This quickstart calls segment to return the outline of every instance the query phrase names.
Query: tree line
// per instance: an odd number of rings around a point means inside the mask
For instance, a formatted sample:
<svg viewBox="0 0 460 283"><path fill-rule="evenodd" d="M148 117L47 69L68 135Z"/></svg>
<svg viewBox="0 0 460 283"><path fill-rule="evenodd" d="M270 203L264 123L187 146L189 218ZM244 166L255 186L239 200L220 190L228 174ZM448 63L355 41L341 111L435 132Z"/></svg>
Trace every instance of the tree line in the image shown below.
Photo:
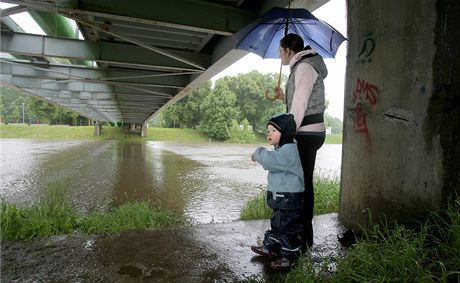
<svg viewBox="0 0 460 283"><path fill-rule="evenodd" d="M278 100L274 101L266 100L264 93L267 90L273 91L278 75L273 73L265 75L255 71L249 73L231 77L227 76L216 81L214 86L208 81L188 95L161 113L149 124L154 127L185 128L190 128L202 130L211 138L216 140L243 139L252 139L254 133L264 133L267 121L272 115L286 111L284 102ZM29 95L24 95L13 89L2 87L0 94L0 118L3 123L34 123L78 125L91 125L91 120L64 108ZM342 120L331 117L326 113L325 118L326 127L332 127L332 134L342 134ZM282 75L282 81L286 81L286 76Z"/></svg>
<svg viewBox="0 0 460 283"><path fill-rule="evenodd" d="M264 74L255 71L231 77L225 77L217 80L213 89L210 80L187 96L161 113L158 118L153 121L153 126L192 128L200 129L206 132L209 137L219 140L231 139L235 132L235 124L243 131L245 127L256 133L264 133L267 121L272 115L286 111L284 103L278 100L270 101L265 98L265 91L274 89L278 74ZM326 112L325 117L326 126L331 128L333 134L342 134L342 120L329 116ZM287 77L283 75L281 81L286 81Z"/></svg>
<svg viewBox="0 0 460 283"><path fill-rule="evenodd" d="M70 125L74 126L81 125L88 125L91 120L67 109L26 94L21 92L18 90L1 86L0 89L0 121L5 124L12 123L40 124L61 125Z"/></svg>

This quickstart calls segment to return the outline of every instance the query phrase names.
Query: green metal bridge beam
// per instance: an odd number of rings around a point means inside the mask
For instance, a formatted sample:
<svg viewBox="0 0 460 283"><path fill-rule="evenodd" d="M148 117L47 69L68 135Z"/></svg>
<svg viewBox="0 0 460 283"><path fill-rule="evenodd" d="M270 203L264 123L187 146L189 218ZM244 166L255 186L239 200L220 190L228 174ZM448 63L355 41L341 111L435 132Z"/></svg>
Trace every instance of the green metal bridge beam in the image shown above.
<svg viewBox="0 0 460 283"><path fill-rule="evenodd" d="M180 27L192 31L200 31L228 36L238 31L258 17L258 13L236 8L225 5L193 0L174 0L164 1L136 0L134 5L124 0L56 0L48 5L44 5L44 3L34 3L34 1L18 0L4 0L7 2L47 12L64 14L73 13L89 16L99 16L121 20L154 24L161 26L165 26ZM181 10L176 8L181 6ZM201 16L205 13L206 17Z"/></svg>
<svg viewBox="0 0 460 283"><path fill-rule="evenodd" d="M154 52L145 49L141 47L125 44L118 44L102 42L97 43L72 39L55 38L46 36L5 32L1 32L2 37L1 48L2 52L18 55L39 56L89 60L98 62L119 64L129 68L130 64L134 67L142 66L146 69L155 69L167 71L201 71L186 64ZM194 62L207 68L211 63L211 56L191 52L175 51L169 51L177 56Z"/></svg>

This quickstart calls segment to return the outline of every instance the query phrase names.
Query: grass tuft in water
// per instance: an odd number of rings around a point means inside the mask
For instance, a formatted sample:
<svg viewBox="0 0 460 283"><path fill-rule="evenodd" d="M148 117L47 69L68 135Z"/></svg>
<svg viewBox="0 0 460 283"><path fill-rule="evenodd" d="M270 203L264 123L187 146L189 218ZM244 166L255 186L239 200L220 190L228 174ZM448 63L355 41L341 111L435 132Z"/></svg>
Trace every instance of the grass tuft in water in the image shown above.
<svg viewBox="0 0 460 283"><path fill-rule="evenodd" d="M244 220L261 219L266 219L272 217L272 210L266 203L266 189L262 187L258 187L262 190L257 196L247 202L242 209L240 213L240 219Z"/></svg>
<svg viewBox="0 0 460 283"><path fill-rule="evenodd" d="M184 219L167 210L159 208L152 208L147 201L133 202L126 203L108 212L96 211L80 218L78 226L83 232L91 234L96 233L114 233L131 229L141 229L167 227L180 225L185 223Z"/></svg>
<svg viewBox="0 0 460 283"><path fill-rule="evenodd" d="M322 214L338 212L339 204L339 198L340 182L337 177L324 177L320 175L315 175L314 179L315 201L315 214ZM255 197L247 202L240 212L240 219L244 220L257 219L267 219L271 217L272 213L272 209L269 208L266 203L266 187L259 187L262 191Z"/></svg>
<svg viewBox="0 0 460 283"><path fill-rule="evenodd" d="M19 208L15 205L9 204L2 200L0 206L1 236L2 240L28 240L35 237L42 237L52 235L69 233L73 231L73 225L76 217L66 199L70 182L69 180L50 183L46 194L37 205L26 208Z"/></svg>
<svg viewBox="0 0 460 283"><path fill-rule="evenodd" d="M147 201L139 202L128 202L108 212L103 212L99 211L93 212L88 215L79 215L74 212L66 198L68 194L70 186L69 180L63 180L49 184L46 196L36 205L29 207L21 207L1 201L0 207L1 240L29 240L36 237L46 237L54 235L67 234L77 231L81 231L87 233L114 233L130 229L136 229L159 228L180 225L185 223L185 219L176 215L168 210L160 208L152 208Z"/></svg>

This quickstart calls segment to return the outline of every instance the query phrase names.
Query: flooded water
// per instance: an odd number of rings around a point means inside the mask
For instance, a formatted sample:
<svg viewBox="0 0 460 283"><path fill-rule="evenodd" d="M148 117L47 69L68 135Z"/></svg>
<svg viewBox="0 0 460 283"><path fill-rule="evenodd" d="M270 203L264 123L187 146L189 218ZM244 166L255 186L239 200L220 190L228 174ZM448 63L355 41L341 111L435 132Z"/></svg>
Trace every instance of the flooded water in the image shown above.
<svg viewBox="0 0 460 283"><path fill-rule="evenodd" d="M266 184L266 172L249 158L257 145L201 144L180 144L161 142L149 142L142 144L122 144L111 141L92 142L70 141L40 141L3 139L1 143L1 153L0 194L6 201L22 205L32 204L43 196L49 183L58 180L68 179L71 183L70 200L74 208L81 213L97 209L106 209L119 205L128 200L147 200L184 215L195 223L229 222L238 219L240 210L247 201L259 193L262 186ZM325 175L338 177L340 172L341 156L341 145L324 145L318 153L316 170Z"/></svg>

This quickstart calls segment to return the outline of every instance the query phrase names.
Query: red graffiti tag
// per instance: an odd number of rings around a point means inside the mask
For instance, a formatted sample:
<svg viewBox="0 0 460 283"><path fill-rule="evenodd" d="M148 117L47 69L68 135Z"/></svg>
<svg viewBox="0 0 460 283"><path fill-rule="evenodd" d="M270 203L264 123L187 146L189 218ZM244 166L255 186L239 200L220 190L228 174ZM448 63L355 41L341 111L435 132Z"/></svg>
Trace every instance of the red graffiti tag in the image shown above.
<svg viewBox="0 0 460 283"><path fill-rule="evenodd" d="M362 95L364 95L365 100L369 102L371 106L375 105L377 102L377 95L380 91L377 86L370 84L365 81L358 78L357 81L355 90L353 93L353 102L355 103L358 98Z"/></svg>
<svg viewBox="0 0 460 283"><path fill-rule="evenodd" d="M369 104L371 107L377 104L377 96L380 92L379 88L376 86L358 78L357 81L355 90L352 94L352 101L355 106L355 110L353 116L354 128L355 132L360 132L364 134L367 147L369 151L372 147L371 139L368 131L367 116L366 112L363 109L364 104Z"/></svg>
<svg viewBox="0 0 460 283"><path fill-rule="evenodd" d="M368 132L367 121L367 117L365 113L363 111L360 104L359 103L356 107L355 112L353 116L354 124L354 128L355 132Z"/></svg>

